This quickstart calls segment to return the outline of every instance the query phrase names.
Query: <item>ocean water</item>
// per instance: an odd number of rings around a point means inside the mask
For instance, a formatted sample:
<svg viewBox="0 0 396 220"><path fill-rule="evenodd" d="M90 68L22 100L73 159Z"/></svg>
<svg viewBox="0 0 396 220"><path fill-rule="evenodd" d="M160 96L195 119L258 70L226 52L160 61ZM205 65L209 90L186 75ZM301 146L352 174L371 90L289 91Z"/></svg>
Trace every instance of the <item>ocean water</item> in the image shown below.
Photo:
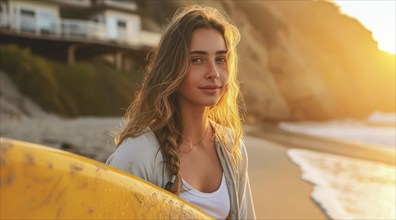
<svg viewBox="0 0 396 220"><path fill-rule="evenodd" d="M296 123L282 122L278 124L279 128L291 132L307 134L312 135L339 139L344 140L373 144L380 146L396 149L396 113L385 113L375 112L369 116L366 120L362 121L350 120L335 121L315 122L294 122Z"/></svg>
<svg viewBox="0 0 396 220"><path fill-rule="evenodd" d="M312 197L322 208L331 219L367 219L371 220L378 219L396 219L396 182L395 178L396 172L395 166L369 161L356 159L306 150L296 149L291 149L287 152L290 159L300 167L303 179L315 185L312 193Z"/></svg>
<svg viewBox="0 0 396 220"><path fill-rule="evenodd" d="M326 213L332 219L396 219L396 166L383 163L312 151L299 149L290 149L287 154L291 160L300 167L303 179L313 184L314 188L311 196L314 200ZM320 122L282 123L278 127L288 131L364 143L374 144L379 147L387 147L392 149L396 149L396 132L395 128L396 120L396 114L388 114L377 112L369 116L366 121L357 121L351 120Z"/></svg>

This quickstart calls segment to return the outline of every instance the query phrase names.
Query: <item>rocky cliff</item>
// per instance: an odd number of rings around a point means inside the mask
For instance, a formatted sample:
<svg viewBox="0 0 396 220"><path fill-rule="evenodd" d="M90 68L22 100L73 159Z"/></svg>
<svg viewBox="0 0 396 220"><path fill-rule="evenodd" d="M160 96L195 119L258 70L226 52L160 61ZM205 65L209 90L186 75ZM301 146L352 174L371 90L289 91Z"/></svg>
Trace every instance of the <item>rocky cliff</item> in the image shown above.
<svg viewBox="0 0 396 220"><path fill-rule="evenodd" d="M241 85L249 115L248 119L252 121L263 120L319 120L351 117L356 118L365 117L370 113L376 110L391 112L395 112L395 56L378 50L377 43L373 40L371 32L366 29L355 19L341 14L337 6L330 2L314 1L211 1L202 3L200 0L200 4L212 5L229 14L241 31L242 39L239 45ZM187 4L197 3L188 0Z"/></svg>

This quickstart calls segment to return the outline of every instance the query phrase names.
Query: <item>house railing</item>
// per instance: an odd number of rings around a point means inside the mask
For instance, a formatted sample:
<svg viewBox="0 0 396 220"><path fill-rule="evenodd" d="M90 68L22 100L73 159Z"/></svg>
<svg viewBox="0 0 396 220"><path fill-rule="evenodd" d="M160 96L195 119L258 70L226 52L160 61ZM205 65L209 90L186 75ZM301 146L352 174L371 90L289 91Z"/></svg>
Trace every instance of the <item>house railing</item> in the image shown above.
<svg viewBox="0 0 396 220"><path fill-rule="evenodd" d="M66 39L74 39L91 40L91 39L107 41L113 41L134 46L154 46L159 40L161 34L141 30L138 34L132 35L121 29L110 35L107 30L105 24L87 20L69 19L37 19L20 15L11 16L10 14L0 13L0 28L13 30L18 33L28 33L40 37L50 37Z"/></svg>
<svg viewBox="0 0 396 220"><path fill-rule="evenodd" d="M106 35L106 30L104 25L98 24L92 21L86 21L74 19L60 19L59 23L54 25L56 27L61 30L60 31L61 35L66 38L80 38L93 39L91 38L106 40L107 36Z"/></svg>

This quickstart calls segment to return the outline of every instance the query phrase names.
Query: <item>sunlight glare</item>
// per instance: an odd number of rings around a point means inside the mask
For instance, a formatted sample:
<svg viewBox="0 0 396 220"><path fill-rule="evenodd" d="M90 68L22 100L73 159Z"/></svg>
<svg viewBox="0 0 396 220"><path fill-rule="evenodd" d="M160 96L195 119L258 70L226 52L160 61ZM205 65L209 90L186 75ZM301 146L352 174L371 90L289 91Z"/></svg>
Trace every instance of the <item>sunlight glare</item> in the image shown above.
<svg viewBox="0 0 396 220"><path fill-rule="evenodd" d="M394 54L396 53L395 44L395 33L396 25L395 23L396 19L395 15L396 11L396 0L333 0L336 4L340 6L342 12L352 17L354 17L361 22L363 26L364 26L373 33L373 37L378 43L378 47L382 50Z"/></svg>

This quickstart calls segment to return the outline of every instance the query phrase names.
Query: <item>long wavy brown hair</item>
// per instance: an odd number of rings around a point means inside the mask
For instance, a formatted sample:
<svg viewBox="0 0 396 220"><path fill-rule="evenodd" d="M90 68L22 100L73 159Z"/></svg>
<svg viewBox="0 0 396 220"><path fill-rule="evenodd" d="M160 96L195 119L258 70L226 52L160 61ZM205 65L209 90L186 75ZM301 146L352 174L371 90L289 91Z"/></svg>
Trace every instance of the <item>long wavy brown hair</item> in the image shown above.
<svg viewBox="0 0 396 220"><path fill-rule="evenodd" d="M157 138L168 168L171 174L176 176L175 183L168 185L166 189L178 195L181 189L180 164L180 154L179 147L182 142L182 124L177 101L178 89L189 68L190 62L189 45L193 31L199 28L213 28L223 35L228 51L227 61L229 78L227 87L224 94L216 105L207 110L209 119L225 129L216 129L215 136L222 144L233 160L234 168L240 157L239 142L243 131L242 127L241 112L239 108L240 98L239 84L237 78L237 59L236 46L239 42L240 36L238 29L221 13L216 9L209 7L195 6L183 7L178 10L165 30L157 47L152 51L149 64L146 70L146 75L133 101L129 107L124 117L125 127L115 138L116 146L120 145L125 138L138 136L145 132L147 128L151 129ZM231 136L229 130L233 131Z"/></svg>

